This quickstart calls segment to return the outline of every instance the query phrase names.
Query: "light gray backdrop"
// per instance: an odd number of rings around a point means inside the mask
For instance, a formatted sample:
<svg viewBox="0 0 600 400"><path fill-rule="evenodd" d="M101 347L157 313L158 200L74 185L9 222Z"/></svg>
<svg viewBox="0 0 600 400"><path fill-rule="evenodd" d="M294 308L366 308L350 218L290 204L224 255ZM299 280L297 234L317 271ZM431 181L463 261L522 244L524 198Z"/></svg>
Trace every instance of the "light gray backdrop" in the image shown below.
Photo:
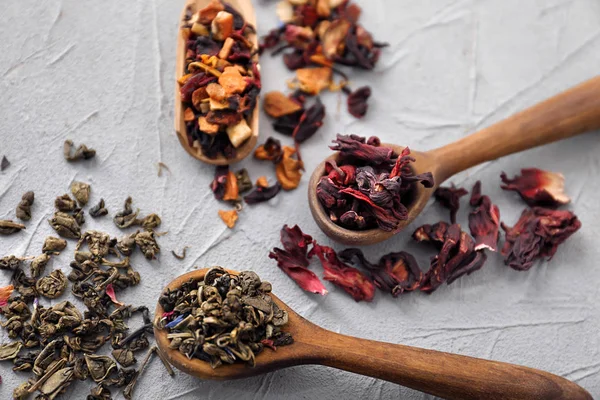
<svg viewBox="0 0 600 400"><path fill-rule="evenodd" d="M92 204L104 197L112 215L129 194L143 213L158 212L169 234L159 239L163 250L158 261L149 263L137 256L133 263L142 275L141 285L122 294L121 300L153 307L162 287L175 276L193 269L216 264L237 269L252 268L272 283L278 296L303 316L328 329L360 337L429 348L527 365L568 377L600 397L600 245L600 207L598 203L600 162L598 132L476 167L453 180L470 188L477 179L484 180L483 189L500 207L502 220L512 226L524 206L516 195L499 189L499 174L503 170L512 175L522 167L534 166L564 172L572 205L584 227L564 245L550 263L540 262L527 273L505 268L499 256L491 255L484 269L430 295L414 294L396 299L378 292L373 303L355 303L348 295L327 283L330 294L324 298L302 292L266 255L277 244L282 224L297 224L323 244L333 244L316 228L306 203L307 175L297 190L279 195L272 203L245 208L234 231L227 229L216 214L224 206L215 201L208 187L214 170L184 153L173 133L174 59L178 20L184 1L3 0L0 15L0 156L5 153L13 165L0 175L0 218L14 217L14 208L25 190L36 191L33 219L22 234L0 239L0 254L37 255L50 228L46 221L53 212L53 197L66 192L74 179L92 183ZM344 99L331 92L322 95L328 111L323 128L302 147L308 174L329 152L327 145L337 132L367 135L425 150L453 141L597 74L600 59L600 4L595 0L458 0L363 0L363 23L379 40L390 42L374 73L351 72L354 85L371 84L374 94L367 117L358 121L345 112ZM258 399L427 398L431 397L392 384L323 367L297 367L253 379L223 383L205 382L180 374L172 380L156 359L139 382L136 399ZM371 258L402 249L415 253L424 269L431 252L411 242L408 231L385 243L364 249ZM263 90L285 90L285 80L292 77L279 59L262 57ZM65 137L97 148L98 156L91 163L67 164L60 154ZM10 363L0 363L0 398L6 398L27 375L12 373ZM256 0L260 34L277 25L275 2ZM447 212L432 204L411 228L447 217ZM274 174L271 166L248 159L242 163L254 177ZM87 395L90 383L75 383L63 398L79 399ZM73 242L65 253L52 261L49 269L67 270ZM87 229L100 228L119 235L109 218L97 222L88 217ZM263 114L260 139L273 135L289 145L290 139L274 132ZM176 260L169 251L190 245L186 260ZM157 162L165 162L172 172L157 176ZM457 218L466 227L468 207L464 206ZM9 275L2 274L0 284L8 284ZM313 269L322 275L317 262Z"/></svg>

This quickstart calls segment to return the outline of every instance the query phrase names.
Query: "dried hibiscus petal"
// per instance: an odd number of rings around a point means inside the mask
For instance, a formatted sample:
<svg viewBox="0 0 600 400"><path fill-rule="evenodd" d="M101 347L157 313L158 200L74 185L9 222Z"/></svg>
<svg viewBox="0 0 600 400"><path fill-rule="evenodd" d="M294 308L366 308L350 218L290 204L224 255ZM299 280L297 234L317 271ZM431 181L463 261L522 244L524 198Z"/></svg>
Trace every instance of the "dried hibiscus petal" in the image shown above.
<svg viewBox="0 0 600 400"><path fill-rule="evenodd" d="M529 270L536 259L546 257L551 260L560 245L581 227L581 222L572 212L568 211L555 210L538 207L524 210L515 226L511 228L501 224L506 235L506 239L501 253L505 258L505 263L515 270Z"/></svg>
<svg viewBox="0 0 600 400"><path fill-rule="evenodd" d="M284 190L291 190L297 188L301 180L302 174L303 162L293 157L296 153L296 149L284 145L282 159L276 165L276 177Z"/></svg>
<svg viewBox="0 0 600 400"><path fill-rule="evenodd" d="M225 194L227 179L229 171L229 166L217 166L215 171L215 175L213 180L210 185L212 192L213 190L214 195L217 200L222 200Z"/></svg>
<svg viewBox="0 0 600 400"><path fill-rule="evenodd" d="M353 297L355 301L372 301L375 293L375 286L368 276L357 269L350 266L342 262L337 256L335 252L332 248L314 243L309 255L310 259L314 254L319 258L324 270L324 279L333 283L341 288Z"/></svg>
<svg viewBox="0 0 600 400"><path fill-rule="evenodd" d="M449 225L443 221L433 225L424 225L416 229L413 235L414 239L421 242L429 242L435 245L440 253L432 258L429 270L425 273L422 279L420 290L427 293L431 293L444 283L450 284L455 280L464 275L469 274L481 268L484 264L487 258L485 253L475 250L475 243L469 234L461 230L458 224Z"/></svg>
<svg viewBox="0 0 600 400"><path fill-rule="evenodd" d="M544 206L555 207L569 203L571 199L564 192L564 183L565 179L563 175L559 173L555 173L535 168L521 169L521 175L510 180L504 172L500 175L503 183L502 189L507 190L517 191L526 203L532 206Z"/></svg>
<svg viewBox="0 0 600 400"><path fill-rule="evenodd" d="M279 267L303 289L310 292L323 295L327 294L327 291L322 283L316 275L308 269L309 261L307 257L308 248L313 242L312 237L303 233L297 225L291 228L286 225L280 231L281 242L285 249L275 248L270 252L269 257L276 260Z"/></svg>
<svg viewBox="0 0 600 400"><path fill-rule="evenodd" d="M497 251L497 245L499 238L500 217L499 208L491 202L490 196L481 195L481 182L477 181L472 190L470 202L471 206L478 207L469 214L469 227L472 234L476 241L475 250L487 249L493 251Z"/></svg>
<svg viewBox="0 0 600 400"><path fill-rule="evenodd" d="M378 264L373 264L368 261L360 249L354 248L348 248L339 253L339 258L346 262L351 262L355 259L357 264L368 270L375 285L382 290L391 293L395 298L404 292L413 291L419 288L422 277L422 273L415 258L411 254L404 252L392 252L381 257Z"/></svg>
<svg viewBox="0 0 600 400"><path fill-rule="evenodd" d="M338 134L330 147L333 151L339 151L342 157L358 160L367 161L371 164L388 164L392 162L393 150L389 148L366 144L366 138L355 135L342 135Z"/></svg>
<svg viewBox="0 0 600 400"><path fill-rule="evenodd" d="M282 188L281 184L278 181L275 185L268 187L257 187L249 194L244 197L244 201L248 204L255 204L267 201L275 197L279 193Z"/></svg>
<svg viewBox="0 0 600 400"><path fill-rule="evenodd" d="M314 135L318 129L322 126L325 115L325 107L317 96L316 102L302 114L297 125L292 134L293 138L297 143L301 143Z"/></svg>
<svg viewBox="0 0 600 400"><path fill-rule="evenodd" d="M272 161L275 163L279 163L283 156L283 150L281 144L279 140L269 136L264 144L257 147L254 154L254 157L260 160L265 160Z"/></svg>
<svg viewBox="0 0 600 400"><path fill-rule="evenodd" d="M300 119L304 113L303 109L296 112L277 118L273 123L273 129L278 132L286 135L293 136L294 132L300 121Z"/></svg>
<svg viewBox="0 0 600 400"><path fill-rule="evenodd" d="M458 188L453 184L449 187L440 187L434 191L434 195L435 199L443 206L450 210L450 220L452 224L456 223L456 215L460 207L460 198L468 194L467 190L463 188Z"/></svg>
<svg viewBox="0 0 600 400"><path fill-rule="evenodd" d="M361 118L365 116L367 112L368 106L367 102L372 93L370 86L365 86L358 89L353 92L349 93L347 101L348 112L356 118Z"/></svg>

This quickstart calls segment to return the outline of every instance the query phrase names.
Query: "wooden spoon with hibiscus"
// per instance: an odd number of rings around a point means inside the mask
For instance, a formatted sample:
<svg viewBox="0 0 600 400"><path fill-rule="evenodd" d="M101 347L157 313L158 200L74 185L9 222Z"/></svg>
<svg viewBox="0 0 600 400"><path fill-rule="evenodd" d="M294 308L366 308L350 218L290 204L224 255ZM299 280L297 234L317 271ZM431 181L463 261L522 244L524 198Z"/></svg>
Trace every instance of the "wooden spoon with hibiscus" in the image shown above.
<svg viewBox="0 0 600 400"><path fill-rule="evenodd" d="M275 303L288 313L288 322L284 330L292 334L295 343L287 346L279 347L274 351L266 349L257 356L254 367L239 363L212 368L209 363L195 358L189 359L176 349L170 349L167 330L157 328L164 311L161 305L157 304L154 334L159 348L171 364L186 373L204 379L224 380L250 377L297 365L312 364L323 365L392 382L447 399L482 399L493 400L497 399L514 400L560 399L581 400L593 399L583 388L564 378L539 370L516 365L401 345L379 342L347 336L323 329L303 318L275 296L271 295ZM190 280L202 280L208 269L201 269L180 276L167 285L163 292L169 290L174 291Z"/></svg>
<svg viewBox="0 0 600 400"><path fill-rule="evenodd" d="M406 219L402 220L394 229L387 231L381 229L357 230L346 229L334 223L320 202L317 196L317 185L325 173L327 161L340 160L337 153L324 160L314 171L309 182L308 197L310 209L317 224L327 236L339 242L350 245L364 245L376 243L386 240L402 230L419 215L438 186L452 176L474 166L511 154L594 130L600 129L600 75L482 130L450 144L427 152L411 151L410 155L416 160L412 165L415 175L432 172L434 183L432 187L427 188L420 184L416 185L410 202L406 205L408 213ZM391 148L395 154L400 154L405 147L391 144L381 144L382 147Z"/></svg>

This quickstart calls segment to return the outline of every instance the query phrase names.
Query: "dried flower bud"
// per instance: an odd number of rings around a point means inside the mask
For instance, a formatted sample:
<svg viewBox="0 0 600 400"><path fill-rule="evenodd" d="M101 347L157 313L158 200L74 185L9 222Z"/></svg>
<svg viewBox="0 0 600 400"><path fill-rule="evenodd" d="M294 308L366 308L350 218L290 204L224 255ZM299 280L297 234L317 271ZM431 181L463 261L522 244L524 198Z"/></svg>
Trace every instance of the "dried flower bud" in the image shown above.
<svg viewBox="0 0 600 400"><path fill-rule="evenodd" d="M75 198L81 206L86 205L89 199L90 193L91 188L89 184L81 182L75 181L71 184L71 191Z"/></svg>
<svg viewBox="0 0 600 400"><path fill-rule="evenodd" d="M16 211L16 215L19 219L27 221L31 220L31 207L34 202L34 191L27 191L22 197L22 199L17 207Z"/></svg>
<svg viewBox="0 0 600 400"><path fill-rule="evenodd" d="M500 175L504 185L501 185L502 189L517 191L526 203L531 206L543 206L556 207L569 203L571 199L564 192L564 183L565 179L562 174L542 170L535 168L527 168L521 170L521 175L510 180L504 172Z"/></svg>

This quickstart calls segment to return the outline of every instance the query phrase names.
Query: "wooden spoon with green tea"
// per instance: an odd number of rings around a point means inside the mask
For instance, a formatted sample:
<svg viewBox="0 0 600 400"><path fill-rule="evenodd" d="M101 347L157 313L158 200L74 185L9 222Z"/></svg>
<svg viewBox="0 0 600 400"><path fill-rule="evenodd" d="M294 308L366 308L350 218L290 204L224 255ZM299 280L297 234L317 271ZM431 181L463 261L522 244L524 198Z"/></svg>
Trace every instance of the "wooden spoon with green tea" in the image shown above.
<svg viewBox="0 0 600 400"><path fill-rule="evenodd" d="M437 187L452 176L474 166L511 154L594 130L600 129L600 75L480 131L440 148L425 152L414 151L411 147L411 154L416 160L412 165L416 174L432 172L435 183L433 188L427 189L419 184L415 185L414 195L407 206L409 215L396 230L389 232L377 229L359 231L347 229L333 223L317 198L316 189L318 182L325 173L325 161L338 159L337 152L325 160L313 171L308 188L308 197L310 209L317 224L326 235L338 242L353 246L377 243L388 239L409 225L421 212ZM399 154L404 147L391 144L382 144L381 146L389 147Z"/></svg>
<svg viewBox="0 0 600 400"><path fill-rule="evenodd" d="M175 81L175 117L174 121L176 133L182 147L193 157L208 164L219 165L226 165L235 163L240 161L249 155L257 144L259 132L259 112L258 102L248 123L252 131L252 136L243 143L240 147L236 148L236 156L232 158L227 158L221 154L214 158L207 157L199 146L190 146L188 141L186 124L184 118L184 106L181 100L180 85ZM186 0L181 16L178 34L176 60L176 80L178 80L185 74L186 48L186 41L181 29L184 22L184 18L188 9L194 14L199 10L203 8L210 3L210 0ZM230 5L243 16L246 22L256 28L256 16L251 0L230 0L226 2ZM247 38L253 43L256 48L258 48L258 39L254 33ZM259 56L255 56L257 61Z"/></svg>
<svg viewBox="0 0 600 400"><path fill-rule="evenodd" d="M250 367L244 363L225 365L212 369L209 363L195 358L189 359L177 350L170 349L166 331L158 328L158 322L165 310L158 304L155 312L154 333L159 348L171 364L185 373L204 379L223 380L251 377L289 367L307 364L323 365L385 380L448 399L525 400L552 399L578 400L593 399L583 388L564 378L542 371L521 366L395 344L379 342L347 336L326 330L313 324L296 313L275 296L271 295L275 303L288 313L288 324L282 328L293 336L294 344L280 347L275 351L266 349L256 356L255 367ZM180 276L167 285L165 289L175 290L191 279L201 281L208 269L201 269Z"/></svg>

